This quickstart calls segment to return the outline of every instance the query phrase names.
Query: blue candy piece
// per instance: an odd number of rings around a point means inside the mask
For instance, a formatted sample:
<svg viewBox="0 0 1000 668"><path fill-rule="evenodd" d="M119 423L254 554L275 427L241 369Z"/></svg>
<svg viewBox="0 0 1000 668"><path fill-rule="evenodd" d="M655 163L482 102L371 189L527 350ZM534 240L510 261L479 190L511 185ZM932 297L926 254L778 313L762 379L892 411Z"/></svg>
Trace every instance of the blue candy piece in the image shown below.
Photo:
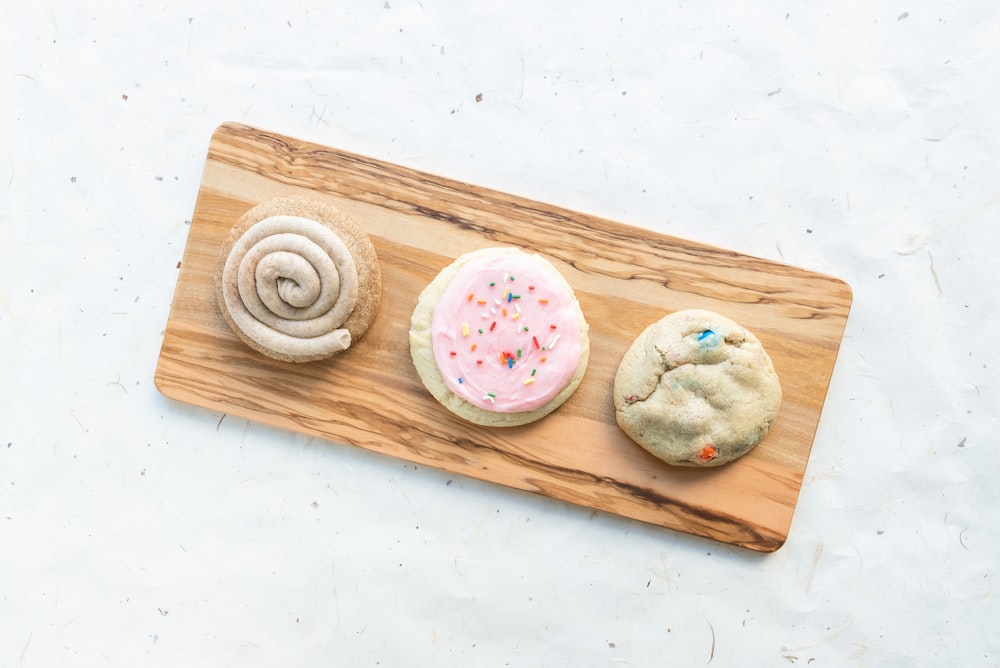
<svg viewBox="0 0 1000 668"><path fill-rule="evenodd" d="M702 347L706 347L715 348L719 343L721 338L717 333L712 330L704 330L697 338L697 340Z"/></svg>

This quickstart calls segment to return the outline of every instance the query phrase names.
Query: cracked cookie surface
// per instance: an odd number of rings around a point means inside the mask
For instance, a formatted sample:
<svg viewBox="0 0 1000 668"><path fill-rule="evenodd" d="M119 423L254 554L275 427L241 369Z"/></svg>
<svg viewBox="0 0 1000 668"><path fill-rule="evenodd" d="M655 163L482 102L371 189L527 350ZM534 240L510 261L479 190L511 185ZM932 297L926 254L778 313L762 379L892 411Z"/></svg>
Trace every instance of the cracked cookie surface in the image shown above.
<svg viewBox="0 0 1000 668"><path fill-rule="evenodd" d="M737 323L719 314L705 310L686 310L673 313L652 324L636 338L622 359L614 381L614 400L617 423L629 437L651 453L669 464L702 467L725 464L746 454L766 435L779 410L782 395L780 383L770 358L755 335Z"/></svg>

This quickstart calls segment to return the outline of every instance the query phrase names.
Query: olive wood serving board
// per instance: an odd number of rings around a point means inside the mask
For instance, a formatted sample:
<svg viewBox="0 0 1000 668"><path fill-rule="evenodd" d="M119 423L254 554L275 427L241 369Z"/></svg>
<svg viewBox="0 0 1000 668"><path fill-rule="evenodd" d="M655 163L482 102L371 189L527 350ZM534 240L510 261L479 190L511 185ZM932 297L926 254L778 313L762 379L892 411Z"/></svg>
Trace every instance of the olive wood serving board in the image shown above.
<svg viewBox="0 0 1000 668"><path fill-rule="evenodd" d="M602 511L760 551L776 551L786 540L852 299L850 286L830 276L669 236L242 125L229 123L218 126L212 137L155 374L157 388L172 399ZM457 256L478 247L511 245L540 252L562 272L575 291L591 329L591 357L584 380L569 401L541 421L515 428L484 428L464 422L440 406L420 384L407 348L409 319L420 291ZM259 201L281 195L303 195L337 206L368 230L378 254L383 275L382 303L374 325L350 350L322 362L295 364L271 360L247 348L228 328L214 300L213 273L220 242L239 216ZM756 333L771 356L783 386L784 403L770 433L751 453L730 464L710 469L675 468L659 461L631 441L615 423L612 393L614 375L624 351L645 327L672 311L704 307L732 318Z"/></svg>

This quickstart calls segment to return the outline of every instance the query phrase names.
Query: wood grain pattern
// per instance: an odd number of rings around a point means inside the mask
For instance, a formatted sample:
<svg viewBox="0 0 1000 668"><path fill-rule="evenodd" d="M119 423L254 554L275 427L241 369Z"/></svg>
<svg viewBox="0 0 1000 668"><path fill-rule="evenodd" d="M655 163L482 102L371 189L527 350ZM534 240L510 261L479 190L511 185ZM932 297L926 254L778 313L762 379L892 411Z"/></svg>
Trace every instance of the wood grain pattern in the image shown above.
<svg viewBox="0 0 1000 668"><path fill-rule="evenodd" d="M237 124L223 124L213 134L155 375L156 387L173 399L650 523L761 551L777 550L786 539L852 299L850 286L829 276L640 229ZM466 424L439 406L422 386L410 361L407 334L410 315L422 288L457 255L481 247L510 244L541 252L563 273L574 288L591 327L591 363L576 394L552 415L524 427L492 429ZM213 297L212 274L220 241L242 212L268 197L292 194L309 196L341 208L369 231L383 270L383 302L375 322L363 340L349 351L323 362L298 365L270 360L245 347L226 325ZM670 468L630 441L616 426L611 391L617 364L637 333L665 314L683 308L705 308L722 313L754 331L770 353L783 386L784 403L769 436L746 457L715 470Z"/></svg>

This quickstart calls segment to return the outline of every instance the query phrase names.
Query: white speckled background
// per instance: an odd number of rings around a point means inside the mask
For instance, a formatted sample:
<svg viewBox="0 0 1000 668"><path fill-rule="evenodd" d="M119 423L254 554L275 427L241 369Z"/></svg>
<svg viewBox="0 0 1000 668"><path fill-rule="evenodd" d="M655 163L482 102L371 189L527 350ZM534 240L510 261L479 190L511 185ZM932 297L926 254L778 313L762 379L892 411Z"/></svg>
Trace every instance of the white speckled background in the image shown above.
<svg viewBox="0 0 1000 668"><path fill-rule="evenodd" d="M0 666L734 666L1000 666L1000 498L997 423L1000 320L1000 18L989 0L954 3L630 3L417 1L241 3L218 0L132 3L6 0L0 25ZM152 379L211 131L232 120L651 229L832 274L853 285L855 301L788 542L774 555L761 555L269 428L172 402L155 391Z"/></svg>

